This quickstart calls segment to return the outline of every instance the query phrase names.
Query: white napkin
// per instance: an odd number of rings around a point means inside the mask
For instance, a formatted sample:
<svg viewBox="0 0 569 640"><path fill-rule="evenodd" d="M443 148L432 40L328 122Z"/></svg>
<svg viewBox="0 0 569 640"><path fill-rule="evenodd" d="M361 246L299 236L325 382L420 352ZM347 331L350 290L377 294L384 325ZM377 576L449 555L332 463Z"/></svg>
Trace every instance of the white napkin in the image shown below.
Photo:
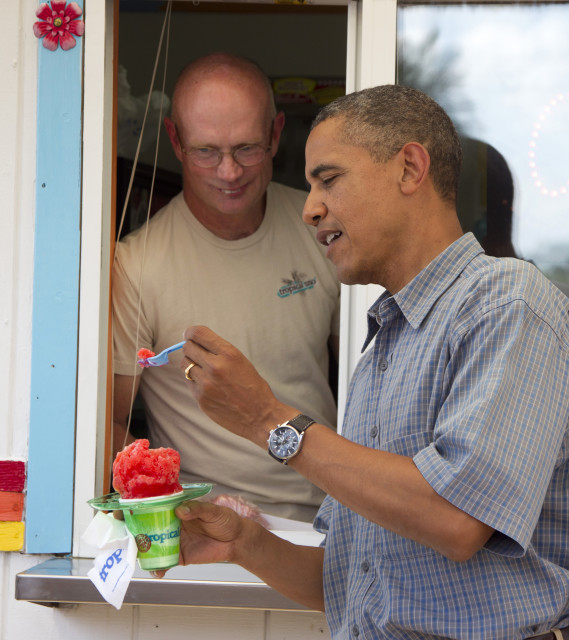
<svg viewBox="0 0 569 640"><path fill-rule="evenodd" d="M113 517L112 513L106 514L102 512L98 512L83 534L82 538L89 546L102 550L94 559L94 566L87 574L103 598L117 609L121 608L125 594L135 569L137 554L137 547L134 537L128 530L124 522Z"/></svg>

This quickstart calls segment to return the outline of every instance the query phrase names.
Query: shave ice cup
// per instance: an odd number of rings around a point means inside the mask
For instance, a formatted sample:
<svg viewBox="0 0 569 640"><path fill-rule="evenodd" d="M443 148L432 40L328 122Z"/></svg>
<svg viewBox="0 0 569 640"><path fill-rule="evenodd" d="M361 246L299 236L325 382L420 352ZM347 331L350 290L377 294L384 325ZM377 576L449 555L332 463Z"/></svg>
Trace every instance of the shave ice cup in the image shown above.
<svg viewBox="0 0 569 640"><path fill-rule="evenodd" d="M151 498L129 499L119 499L127 527L134 537L137 547L137 557L140 567L145 570L167 569L177 565L179 560L180 538L181 523L175 514L175 509L183 500L183 491L166 496L159 496Z"/></svg>

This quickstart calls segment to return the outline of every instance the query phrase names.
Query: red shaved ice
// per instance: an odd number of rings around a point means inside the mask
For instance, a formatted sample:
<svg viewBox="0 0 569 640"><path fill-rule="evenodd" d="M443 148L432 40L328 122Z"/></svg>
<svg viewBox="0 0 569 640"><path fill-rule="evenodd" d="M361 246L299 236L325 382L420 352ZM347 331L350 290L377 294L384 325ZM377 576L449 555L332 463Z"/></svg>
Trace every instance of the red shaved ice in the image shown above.
<svg viewBox="0 0 569 640"><path fill-rule="evenodd" d="M117 454L113 466L113 486L119 492L121 499L139 499L172 494L183 490L179 482L180 456L176 450L168 448L150 449L148 439L138 439Z"/></svg>
<svg viewBox="0 0 569 640"><path fill-rule="evenodd" d="M147 359L154 356L156 353L146 348L140 348L137 354L138 359L138 363L141 367L146 368L150 366L150 365L146 363Z"/></svg>
<svg viewBox="0 0 569 640"><path fill-rule="evenodd" d="M137 354L137 355L139 359L146 359L155 355L155 353L149 349L145 348L140 348Z"/></svg>

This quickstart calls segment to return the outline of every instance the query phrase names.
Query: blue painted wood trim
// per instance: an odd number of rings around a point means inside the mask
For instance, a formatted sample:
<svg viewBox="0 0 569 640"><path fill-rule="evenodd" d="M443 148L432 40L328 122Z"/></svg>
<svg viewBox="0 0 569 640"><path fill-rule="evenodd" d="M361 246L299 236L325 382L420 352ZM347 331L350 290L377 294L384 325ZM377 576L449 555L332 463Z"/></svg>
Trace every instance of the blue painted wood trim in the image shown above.
<svg viewBox="0 0 569 640"><path fill-rule="evenodd" d="M72 531L77 368L78 316L80 259L82 82L82 54L83 38L77 38L77 45L69 51L47 51L38 39L38 96L36 194L30 413L25 552L30 553L67 553L71 551Z"/></svg>

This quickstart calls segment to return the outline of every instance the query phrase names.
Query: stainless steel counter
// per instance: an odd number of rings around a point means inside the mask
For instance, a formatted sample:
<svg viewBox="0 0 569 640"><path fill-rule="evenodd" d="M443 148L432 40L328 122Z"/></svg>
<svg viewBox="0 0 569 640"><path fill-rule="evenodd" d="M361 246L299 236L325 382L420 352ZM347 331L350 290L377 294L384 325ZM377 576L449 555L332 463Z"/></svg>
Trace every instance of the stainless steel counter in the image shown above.
<svg viewBox="0 0 569 640"><path fill-rule="evenodd" d="M306 610L304 607L286 598L267 585L254 575L235 565L227 563L187 566L170 569L164 579L153 579L149 573L137 568L127 590L123 604L152 605L168 605L231 608L235 607L271 610ZM83 603L106 603L86 574L93 566L92 559L66 557L60 558L54 557L16 575L15 599L28 601L48 606Z"/></svg>

